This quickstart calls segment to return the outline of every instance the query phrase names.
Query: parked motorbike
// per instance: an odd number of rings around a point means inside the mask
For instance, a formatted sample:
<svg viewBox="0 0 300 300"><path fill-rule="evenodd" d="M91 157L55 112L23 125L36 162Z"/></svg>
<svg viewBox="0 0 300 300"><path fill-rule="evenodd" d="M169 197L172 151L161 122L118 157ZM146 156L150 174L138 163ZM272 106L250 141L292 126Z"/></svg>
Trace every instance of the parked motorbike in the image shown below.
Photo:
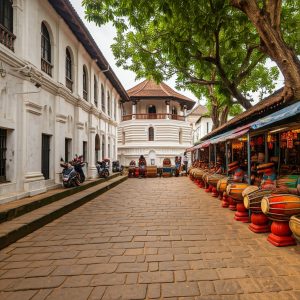
<svg viewBox="0 0 300 300"><path fill-rule="evenodd" d="M80 183L79 179L78 174L75 169L70 163L66 162L59 163L61 164L59 165L63 168L62 173L62 182L63 186L67 188L72 187L78 186Z"/></svg>
<svg viewBox="0 0 300 300"><path fill-rule="evenodd" d="M73 165L75 170L78 174L79 179L80 183L83 183L85 180L85 175L83 171L83 169L82 169L85 164L83 161L83 157L81 156L77 157L75 157L72 162L72 166Z"/></svg>
<svg viewBox="0 0 300 300"><path fill-rule="evenodd" d="M121 166L119 161L118 161L113 161L112 164L112 172L118 172L123 173L123 171L124 167L122 165Z"/></svg>
<svg viewBox="0 0 300 300"><path fill-rule="evenodd" d="M101 161L98 161L96 165L96 166L98 173L99 177L103 178L107 178L109 175L109 160L105 160Z"/></svg>

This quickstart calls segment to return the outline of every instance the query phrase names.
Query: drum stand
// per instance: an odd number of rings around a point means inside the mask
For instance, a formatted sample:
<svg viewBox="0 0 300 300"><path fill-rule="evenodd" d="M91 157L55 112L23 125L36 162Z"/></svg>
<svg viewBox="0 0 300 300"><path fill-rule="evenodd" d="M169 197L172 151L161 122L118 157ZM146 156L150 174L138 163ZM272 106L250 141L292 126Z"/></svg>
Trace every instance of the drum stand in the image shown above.
<svg viewBox="0 0 300 300"><path fill-rule="evenodd" d="M272 225L271 226L271 234L269 235L267 240L272 244L278 247L294 245L298 244L296 242L296 241L292 235L292 233L289 227L289 225L288 221L273 221Z"/></svg>
<svg viewBox="0 0 300 300"><path fill-rule="evenodd" d="M242 202L238 202L236 208L237 206L237 210L235 214L234 218L236 221L240 221L244 223L248 223L249 221L249 217L248 210L247 210Z"/></svg>
<svg viewBox="0 0 300 300"><path fill-rule="evenodd" d="M227 208L229 205L228 197L226 192L223 193L222 206L223 208Z"/></svg>
<svg viewBox="0 0 300 300"><path fill-rule="evenodd" d="M237 210L237 206L233 199L230 197L228 197L229 203L229 209L233 211L236 211Z"/></svg>
<svg viewBox="0 0 300 300"><path fill-rule="evenodd" d="M268 219L266 215L261 212L262 213L252 213L251 216L251 223L248 227L252 232L259 233L265 233L270 231L269 219Z"/></svg>

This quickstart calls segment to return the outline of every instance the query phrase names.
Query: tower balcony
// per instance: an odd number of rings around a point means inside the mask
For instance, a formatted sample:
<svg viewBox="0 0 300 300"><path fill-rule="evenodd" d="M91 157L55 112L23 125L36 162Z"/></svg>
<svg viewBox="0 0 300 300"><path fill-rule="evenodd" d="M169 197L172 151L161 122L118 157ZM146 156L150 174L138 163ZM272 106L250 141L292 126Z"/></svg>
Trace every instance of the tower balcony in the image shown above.
<svg viewBox="0 0 300 300"><path fill-rule="evenodd" d="M122 121L134 120L138 120L157 119L168 119L180 121L185 121L185 118L186 117L175 114L159 113L148 113L144 114L135 114L123 115L122 117Z"/></svg>

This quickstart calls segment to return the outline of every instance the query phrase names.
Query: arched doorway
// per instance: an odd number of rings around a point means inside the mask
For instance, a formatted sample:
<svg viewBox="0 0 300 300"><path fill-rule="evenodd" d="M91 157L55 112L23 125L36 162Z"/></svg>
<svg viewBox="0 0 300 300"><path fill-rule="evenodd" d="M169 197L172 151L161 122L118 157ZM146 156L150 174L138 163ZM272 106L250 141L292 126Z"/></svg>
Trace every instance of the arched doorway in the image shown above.
<svg viewBox="0 0 300 300"><path fill-rule="evenodd" d="M100 145L100 138L98 134L96 134L95 139L95 162L99 161Z"/></svg>

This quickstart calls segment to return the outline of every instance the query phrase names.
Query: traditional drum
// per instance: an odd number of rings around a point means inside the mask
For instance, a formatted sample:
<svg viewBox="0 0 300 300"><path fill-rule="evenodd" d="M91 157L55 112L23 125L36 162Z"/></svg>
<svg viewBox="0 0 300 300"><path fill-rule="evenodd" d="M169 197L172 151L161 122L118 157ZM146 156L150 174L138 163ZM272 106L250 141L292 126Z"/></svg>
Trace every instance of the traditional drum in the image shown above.
<svg viewBox="0 0 300 300"><path fill-rule="evenodd" d="M261 205L262 212L268 216L270 220L283 221L288 221L292 215L300 214L300 197L296 195L288 194L273 194L262 198Z"/></svg>
<svg viewBox="0 0 300 300"><path fill-rule="evenodd" d="M259 164L257 167L257 172L258 174L263 173L265 173L267 171L272 171L273 166L274 168L274 164L272 161L271 163Z"/></svg>
<svg viewBox="0 0 300 300"><path fill-rule="evenodd" d="M228 165L228 171L230 172L238 168L239 166L239 165L238 161L235 161L229 164Z"/></svg>
<svg viewBox="0 0 300 300"><path fill-rule="evenodd" d="M270 194L270 191L268 190L258 190L258 189L255 191L253 191L249 193L244 196L244 206L248 209L249 209L253 212L261 212L261 201L263 197ZM250 186L244 190L244 192L251 187L251 188L255 186Z"/></svg>
<svg viewBox="0 0 300 300"><path fill-rule="evenodd" d="M276 246L284 246L295 245L296 242L292 235L289 225L289 220L291 216L300 213L300 197L295 195L289 194L274 194L267 196L263 197L261 204L262 213L266 214L269 219L273 220L271 227L271 233L268 237L269 242Z"/></svg>
<svg viewBox="0 0 300 300"><path fill-rule="evenodd" d="M256 186L252 185L251 185L247 187L246 187L242 193L243 198L245 198L245 196L250 194L260 189Z"/></svg>
<svg viewBox="0 0 300 300"><path fill-rule="evenodd" d="M246 183L233 183L228 185L226 191L228 196L235 200L234 201L238 202L242 202L243 200L242 192L243 192L246 187L248 187L248 184Z"/></svg>
<svg viewBox="0 0 300 300"><path fill-rule="evenodd" d="M296 215L291 217L289 222L289 226L295 237L300 241L300 215Z"/></svg>
<svg viewBox="0 0 300 300"><path fill-rule="evenodd" d="M147 177L156 178L157 176L157 166L147 166Z"/></svg>
<svg viewBox="0 0 300 300"><path fill-rule="evenodd" d="M207 183L213 185L213 186L217 186L219 180L223 178L225 176L218 174L215 174L211 175L207 175Z"/></svg>
<svg viewBox="0 0 300 300"><path fill-rule="evenodd" d="M227 187L228 181L229 178L227 177L226 177L219 179L219 180L217 184L217 188L218 192L225 192Z"/></svg>

